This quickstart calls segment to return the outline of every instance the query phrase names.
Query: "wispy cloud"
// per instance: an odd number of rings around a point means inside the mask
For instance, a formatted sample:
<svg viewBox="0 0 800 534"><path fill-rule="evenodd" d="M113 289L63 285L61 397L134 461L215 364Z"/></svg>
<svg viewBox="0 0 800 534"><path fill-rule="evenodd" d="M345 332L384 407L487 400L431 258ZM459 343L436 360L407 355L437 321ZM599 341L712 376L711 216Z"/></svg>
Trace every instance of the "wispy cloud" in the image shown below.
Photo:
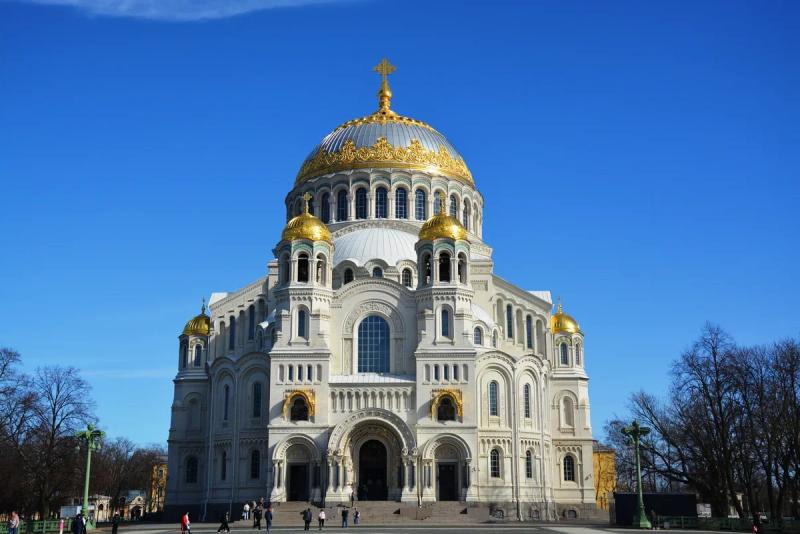
<svg viewBox="0 0 800 534"><path fill-rule="evenodd" d="M147 368L143 369L119 368L94 368L92 369L84 370L80 373L86 378L107 379L132 379L136 380L140 379L157 378L173 378L176 372L174 368Z"/></svg>
<svg viewBox="0 0 800 534"><path fill-rule="evenodd" d="M129 17L156 20L185 22L186 21L198 21L231 17L251 12L271 9L299 7L321 4L340 3L349 0L16 0L22 2L73 7L91 15L115 17Z"/></svg>

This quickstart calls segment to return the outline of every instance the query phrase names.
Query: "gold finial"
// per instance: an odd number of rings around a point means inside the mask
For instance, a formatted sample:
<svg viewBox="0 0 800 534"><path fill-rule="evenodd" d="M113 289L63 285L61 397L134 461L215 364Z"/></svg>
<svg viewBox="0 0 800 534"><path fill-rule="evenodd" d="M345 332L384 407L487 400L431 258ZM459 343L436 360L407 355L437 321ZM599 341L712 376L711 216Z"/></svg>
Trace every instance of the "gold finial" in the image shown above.
<svg viewBox="0 0 800 534"><path fill-rule="evenodd" d="M563 308L561 300L561 296L558 296L557 313L563 313Z"/></svg>
<svg viewBox="0 0 800 534"><path fill-rule="evenodd" d="M381 86L378 92L379 104L379 112L394 114L390 109L392 93L389 87L388 80L388 75L396 71L396 67L390 63L387 58L384 57L379 64L375 66L373 70L382 76Z"/></svg>
<svg viewBox="0 0 800 534"><path fill-rule="evenodd" d="M304 202L304 208L305 214L309 214L309 201L311 200L312 196L310 193L306 192L303 196Z"/></svg>
<svg viewBox="0 0 800 534"><path fill-rule="evenodd" d="M205 300L204 296L202 299L201 314L205 314L206 310Z"/></svg>

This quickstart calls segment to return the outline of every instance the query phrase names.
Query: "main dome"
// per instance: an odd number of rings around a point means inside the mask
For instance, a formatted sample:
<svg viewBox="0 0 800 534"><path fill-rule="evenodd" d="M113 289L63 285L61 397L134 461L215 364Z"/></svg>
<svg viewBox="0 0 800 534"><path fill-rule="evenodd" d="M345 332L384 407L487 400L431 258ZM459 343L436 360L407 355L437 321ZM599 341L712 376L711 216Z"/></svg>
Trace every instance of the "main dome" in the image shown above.
<svg viewBox="0 0 800 534"><path fill-rule="evenodd" d="M300 168L294 185L324 174L346 170L366 168L392 168L420 170L458 180L474 188L473 178L464 160L445 136L426 123L412 118L399 115L390 108L391 94L386 76L395 69L385 59L376 69L383 77L381 88L378 93L380 106L378 111L370 115L345 122L330 133L313 149Z"/></svg>

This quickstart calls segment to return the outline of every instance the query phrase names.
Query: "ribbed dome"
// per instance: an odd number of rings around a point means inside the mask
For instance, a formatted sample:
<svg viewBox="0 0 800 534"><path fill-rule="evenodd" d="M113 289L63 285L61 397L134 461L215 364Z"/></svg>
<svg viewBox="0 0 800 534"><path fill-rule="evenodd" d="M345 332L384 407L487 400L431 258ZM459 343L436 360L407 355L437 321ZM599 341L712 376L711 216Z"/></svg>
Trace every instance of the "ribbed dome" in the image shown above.
<svg viewBox="0 0 800 534"><path fill-rule="evenodd" d="M472 176L462 157L445 137L431 126L421 121L399 115L390 109L391 93L384 73L381 89L378 93L380 108L373 114L346 122L332 131L311 151L298 172L295 185L321 175L345 170L367 168L385 168L416 169L458 180L474 187Z"/></svg>
<svg viewBox="0 0 800 534"><path fill-rule="evenodd" d="M416 262L415 244L417 239L414 234L401 230L385 228L362 228L337 237L334 242L334 267L344 261L348 260L359 266L363 266L369 261L377 259L384 261L390 266L395 266L400 262L404 260Z"/></svg>
<svg viewBox="0 0 800 534"><path fill-rule="evenodd" d="M210 332L210 317L205 312L205 305L204 303L201 309L201 313L193 318L188 322L186 324L181 335L189 335L208 336Z"/></svg>
<svg viewBox="0 0 800 534"><path fill-rule="evenodd" d="M310 196L305 199L305 204L304 213L292 218L287 224L282 233L282 240L291 241L301 239L305 239L313 241L324 241L332 244L332 237L330 232L326 225L319 219L309 213L308 200Z"/></svg>
<svg viewBox="0 0 800 534"><path fill-rule="evenodd" d="M554 333L570 333L568 334L580 333L580 327L577 321L571 316L565 313L563 309L562 305L559 301L557 311L551 318L551 331Z"/></svg>
<svg viewBox="0 0 800 534"><path fill-rule="evenodd" d="M462 240L467 241L468 233L457 218L451 216L446 213L443 204L438 215L435 215L425 222L419 232L419 239L432 241L441 238L446 238L454 240Z"/></svg>

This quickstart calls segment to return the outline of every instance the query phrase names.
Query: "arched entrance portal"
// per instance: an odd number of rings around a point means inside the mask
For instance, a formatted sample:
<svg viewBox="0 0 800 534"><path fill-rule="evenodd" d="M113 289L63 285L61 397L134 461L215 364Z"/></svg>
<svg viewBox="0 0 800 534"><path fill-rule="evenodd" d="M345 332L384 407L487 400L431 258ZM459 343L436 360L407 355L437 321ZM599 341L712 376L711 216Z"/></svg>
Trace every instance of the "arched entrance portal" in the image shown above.
<svg viewBox="0 0 800 534"><path fill-rule="evenodd" d="M377 440L373 439L362 443L359 452L359 471L358 475L359 487L357 492L359 500L365 501L386 500L388 496L388 477L387 450L383 443Z"/></svg>

